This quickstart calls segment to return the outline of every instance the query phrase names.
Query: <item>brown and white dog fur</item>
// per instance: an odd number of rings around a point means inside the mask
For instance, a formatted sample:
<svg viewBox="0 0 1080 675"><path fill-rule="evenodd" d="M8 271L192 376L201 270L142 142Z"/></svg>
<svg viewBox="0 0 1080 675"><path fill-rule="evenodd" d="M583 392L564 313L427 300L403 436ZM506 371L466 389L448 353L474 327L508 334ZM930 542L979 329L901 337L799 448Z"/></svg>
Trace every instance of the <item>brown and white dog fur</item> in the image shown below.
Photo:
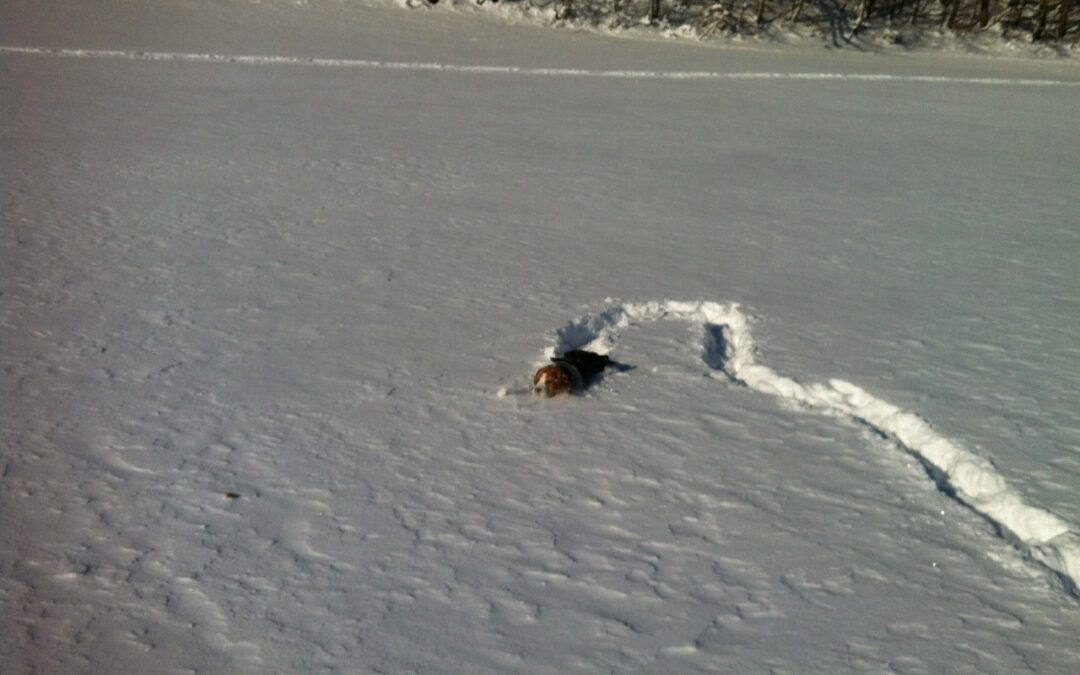
<svg viewBox="0 0 1080 675"><path fill-rule="evenodd" d="M534 376L533 389L534 393L541 394L547 397L551 397L560 394L570 394L573 389L573 383L569 373L563 368L554 364L541 367Z"/></svg>

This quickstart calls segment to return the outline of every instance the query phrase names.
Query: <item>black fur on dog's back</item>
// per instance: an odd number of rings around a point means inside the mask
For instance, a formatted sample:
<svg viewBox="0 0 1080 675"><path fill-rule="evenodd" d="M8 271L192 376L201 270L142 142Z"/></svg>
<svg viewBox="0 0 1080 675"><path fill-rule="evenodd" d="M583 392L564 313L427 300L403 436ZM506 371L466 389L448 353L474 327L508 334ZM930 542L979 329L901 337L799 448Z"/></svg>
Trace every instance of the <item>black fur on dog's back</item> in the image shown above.
<svg viewBox="0 0 1080 675"><path fill-rule="evenodd" d="M587 381L601 373L608 367L613 367L621 371L631 369L632 367L612 361L608 355L595 353L583 350L571 350L559 356L552 357L551 361L557 365L567 364L576 369L583 379Z"/></svg>

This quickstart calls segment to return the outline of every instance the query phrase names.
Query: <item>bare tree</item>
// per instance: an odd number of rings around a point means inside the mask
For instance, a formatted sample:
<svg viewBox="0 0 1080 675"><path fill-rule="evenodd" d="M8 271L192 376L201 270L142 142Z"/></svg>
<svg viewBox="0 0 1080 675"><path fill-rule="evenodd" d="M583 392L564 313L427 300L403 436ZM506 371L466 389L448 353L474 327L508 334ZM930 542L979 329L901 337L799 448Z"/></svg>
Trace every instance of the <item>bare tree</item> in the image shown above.
<svg viewBox="0 0 1080 675"><path fill-rule="evenodd" d="M1022 22L1024 11L1026 7L1026 0L1016 0L1012 21L1013 27L1019 28Z"/></svg>
<svg viewBox="0 0 1080 675"><path fill-rule="evenodd" d="M948 13L944 15L946 19L944 24L951 30L955 30L957 23L957 17L961 4L960 0L952 0L950 9Z"/></svg>
<svg viewBox="0 0 1080 675"><path fill-rule="evenodd" d="M1068 30L1068 18L1071 10L1072 0L1060 0L1058 18L1057 37L1059 40L1065 38Z"/></svg>
<svg viewBox="0 0 1080 675"><path fill-rule="evenodd" d="M873 12L875 8L875 0L863 0L863 1L859 17L856 22L856 24L852 30L852 35L860 31L864 23L870 16Z"/></svg>
<svg viewBox="0 0 1080 675"><path fill-rule="evenodd" d="M1036 17L1036 25L1032 34L1033 41L1038 41L1043 38L1046 22L1050 7L1050 0L1040 0L1038 11Z"/></svg>

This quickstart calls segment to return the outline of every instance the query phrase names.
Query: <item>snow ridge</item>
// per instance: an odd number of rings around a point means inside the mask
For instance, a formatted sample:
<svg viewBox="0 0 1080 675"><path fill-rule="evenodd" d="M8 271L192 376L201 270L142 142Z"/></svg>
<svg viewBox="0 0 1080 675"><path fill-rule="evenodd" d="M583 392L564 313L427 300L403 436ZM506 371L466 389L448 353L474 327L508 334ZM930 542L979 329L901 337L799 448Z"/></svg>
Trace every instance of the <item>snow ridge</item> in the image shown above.
<svg viewBox="0 0 1080 675"><path fill-rule="evenodd" d="M585 315L556 331L556 345L546 349L548 356L580 347L607 354L615 347L620 331L634 324L671 318L703 325L702 358L708 366L730 380L820 414L847 418L893 440L924 465L940 490L989 520L1003 537L1012 542L1026 558L1049 571L1072 596L1080 593L1080 534L1074 526L1050 512L1025 502L1021 493L1010 486L990 462L938 433L922 418L874 396L854 384L841 379L804 385L757 362L749 320L736 303L661 300L648 302L615 304L603 311Z"/></svg>
<svg viewBox="0 0 1080 675"><path fill-rule="evenodd" d="M561 77L583 77L638 80L689 80L854 81L1005 86L1080 87L1080 81L920 75L901 75L878 73L800 72L756 72L625 70L605 70L487 65L466 65L431 62L402 62L356 59L305 57L278 55L235 55L225 54L58 48L0 45L0 54L15 54L88 59L116 59L140 61L163 61L270 66L279 65L348 69L372 69L498 75L519 75Z"/></svg>

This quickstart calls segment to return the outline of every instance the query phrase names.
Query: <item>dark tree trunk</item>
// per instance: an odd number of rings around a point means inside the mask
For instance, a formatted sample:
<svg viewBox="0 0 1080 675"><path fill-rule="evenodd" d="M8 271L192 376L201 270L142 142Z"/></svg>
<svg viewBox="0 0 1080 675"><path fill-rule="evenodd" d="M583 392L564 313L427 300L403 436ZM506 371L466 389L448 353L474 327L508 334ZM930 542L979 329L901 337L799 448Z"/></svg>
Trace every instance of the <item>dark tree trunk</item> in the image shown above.
<svg viewBox="0 0 1080 675"><path fill-rule="evenodd" d="M947 27L951 30L955 30L956 26L957 17L961 4L960 0L953 0L953 3L947 19Z"/></svg>
<svg viewBox="0 0 1080 675"><path fill-rule="evenodd" d="M1050 0L1040 0L1039 8L1036 19L1036 25L1033 34L1033 41L1038 41L1042 39L1044 34L1046 22L1050 6Z"/></svg>
<svg viewBox="0 0 1080 675"><path fill-rule="evenodd" d="M650 0L649 19L651 22L655 22L659 20L660 16L661 2L660 0Z"/></svg>
<svg viewBox="0 0 1080 675"><path fill-rule="evenodd" d="M1068 19L1071 8L1072 0L1060 0L1058 20L1057 35L1057 39L1064 39L1067 33L1068 27Z"/></svg>
<svg viewBox="0 0 1080 675"><path fill-rule="evenodd" d="M1023 19L1024 11L1026 7L1026 0L1017 0L1012 22L1014 28L1019 28Z"/></svg>

